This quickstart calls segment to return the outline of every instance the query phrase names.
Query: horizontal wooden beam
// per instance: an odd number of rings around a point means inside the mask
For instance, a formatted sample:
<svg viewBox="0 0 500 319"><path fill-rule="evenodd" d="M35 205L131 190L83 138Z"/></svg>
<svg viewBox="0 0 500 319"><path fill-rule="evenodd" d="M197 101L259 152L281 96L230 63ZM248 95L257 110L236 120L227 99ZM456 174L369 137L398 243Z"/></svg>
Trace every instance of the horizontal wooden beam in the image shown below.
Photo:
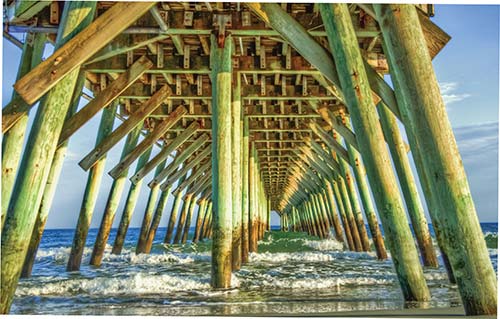
<svg viewBox="0 0 500 319"><path fill-rule="evenodd" d="M101 110L107 106L142 75L145 71L153 66L152 62L144 56L136 61L126 72L121 74L118 78L109 84L104 90L99 93L86 105L68 120L64 124L59 142L59 146L64 142Z"/></svg>
<svg viewBox="0 0 500 319"><path fill-rule="evenodd" d="M118 2L109 9L86 28L65 44L44 61L15 83L14 88L23 99L29 104L33 104L69 73L83 64L89 58L110 41L138 19L154 5L154 2L142 2L120 3Z"/></svg>

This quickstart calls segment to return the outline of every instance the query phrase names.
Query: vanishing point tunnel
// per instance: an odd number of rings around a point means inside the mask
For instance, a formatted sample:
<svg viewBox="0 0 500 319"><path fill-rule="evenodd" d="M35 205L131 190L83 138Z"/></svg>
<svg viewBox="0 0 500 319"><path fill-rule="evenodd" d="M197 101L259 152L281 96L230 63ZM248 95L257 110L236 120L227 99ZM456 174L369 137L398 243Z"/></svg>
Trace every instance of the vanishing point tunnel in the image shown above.
<svg viewBox="0 0 500 319"><path fill-rule="evenodd" d="M163 213L171 213L164 242L186 242L191 221L197 225L192 242L212 238L211 284L214 289L231 287L231 273L248 263L248 252L257 252L257 243L270 228L270 211L280 214L282 231L302 231L325 239L331 234L353 251L369 251L371 235L378 259L386 259L390 253L405 301L427 301L430 296L422 268L439 266L427 225L432 222L449 280L457 284L466 314L496 314L497 278L490 261L461 160L431 62L449 40L449 36L428 18L433 14L433 5L263 3L23 1L6 1L10 17L3 35L23 49L12 100L2 109L1 313L8 313L20 277L29 277L55 192L69 140L98 113L102 114L94 149L88 149L78 165L89 174L79 213L67 271L78 271L102 178L114 179L89 263L99 267L114 218L121 218L112 253L120 254L141 187L148 187L149 197L143 220L136 253L149 253ZM125 139L121 159L108 174L104 171L107 152ZM42 60L45 43L54 43L54 53ZM119 200L126 195L126 205L121 215L116 216ZM9 32L26 33L24 44L13 38ZM34 121L22 153L29 116ZM422 204L425 199L432 220L426 221ZM408 157L413 157L418 174L413 176ZM169 197L175 198L170 212L164 212ZM422 184L424 198L419 198L416 183ZM154 170L154 179L146 181L144 177ZM89 100L83 108L78 107L81 98ZM37 114L29 110L38 103Z"/></svg>

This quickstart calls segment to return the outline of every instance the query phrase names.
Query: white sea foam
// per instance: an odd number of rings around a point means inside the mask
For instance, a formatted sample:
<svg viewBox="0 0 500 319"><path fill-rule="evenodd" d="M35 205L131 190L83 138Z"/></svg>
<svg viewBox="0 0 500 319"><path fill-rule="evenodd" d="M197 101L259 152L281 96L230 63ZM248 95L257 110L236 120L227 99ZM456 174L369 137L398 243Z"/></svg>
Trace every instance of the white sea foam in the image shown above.
<svg viewBox="0 0 500 319"><path fill-rule="evenodd" d="M185 253L167 252L160 254L137 254L133 251L129 249L123 249L122 253L118 255L111 253L112 245L107 245L104 252L103 258L103 262L125 262L131 264L150 264L152 265L168 263L179 263L183 264L188 263L192 263L198 261L210 261L210 252L190 253ZM66 263L69 258L71 247L60 247L56 248L50 248L38 249L36 260L40 261L44 259L51 259L55 262L60 263ZM85 247L82 259L84 264L89 262L92 251L92 247Z"/></svg>
<svg viewBox="0 0 500 319"><path fill-rule="evenodd" d="M343 250L343 243L340 242L332 238L328 239L322 240L306 240L304 241L304 245L305 245L319 251L339 251Z"/></svg>
<svg viewBox="0 0 500 319"><path fill-rule="evenodd" d="M100 277L89 279L81 278L64 280L31 287L19 286L15 294L19 296L36 295L100 295L104 296L111 295L127 295L150 294L161 294L173 292L196 290L211 289L208 280L200 280L199 278L187 277L171 276L167 274L157 275L153 275L141 273L136 273L126 277L114 278L104 277Z"/></svg>
<svg viewBox="0 0 500 319"><path fill-rule="evenodd" d="M424 276L426 280L447 280L448 278L448 277L447 273L443 271L444 272L438 272L424 273Z"/></svg>
<svg viewBox="0 0 500 319"><path fill-rule="evenodd" d="M328 289L350 285L379 285L392 284L396 281L392 278L381 278L359 277L348 277L320 278L302 278L298 279L294 278L276 278L269 276L260 282L260 287L283 289L305 290Z"/></svg>
<svg viewBox="0 0 500 319"><path fill-rule="evenodd" d="M326 253L320 252L308 252L286 253L273 253L265 252L263 253L250 253L249 258L250 262L263 262L280 263L288 261L332 261L333 259L332 255Z"/></svg>
<svg viewBox="0 0 500 319"><path fill-rule="evenodd" d="M498 233L496 232L492 232L488 231L484 233L484 237L487 237L498 238Z"/></svg>

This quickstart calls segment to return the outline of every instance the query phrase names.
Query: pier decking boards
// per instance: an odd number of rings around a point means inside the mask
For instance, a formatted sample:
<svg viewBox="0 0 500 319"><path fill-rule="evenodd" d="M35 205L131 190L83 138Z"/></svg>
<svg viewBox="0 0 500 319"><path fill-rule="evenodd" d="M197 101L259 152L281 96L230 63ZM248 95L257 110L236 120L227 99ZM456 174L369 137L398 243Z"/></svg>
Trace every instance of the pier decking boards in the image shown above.
<svg viewBox="0 0 500 319"><path fill-rule="evenodd" d="M7 30L27 33L13 99L3 110L1 284L1 313L8 313L20 276L29 277L45 222L54 196L65 196L55 192L68 142L79 134L78 130L103 110L94 149L82 150L80 165L89 174L79 213L67 271L78 271L102 178L112 178L113 182L90 261L99 268L116 213L121 221L112 252L120 255L132 214L144 214L136 252L149 254L163 214L170 214L164 244L212 239L212 288L231 288L231 273L245 267L251 253L258 252L258 243L270 229L270 213L275 210L281 218L281 230L305 232L323 238L334 237L352 251L371 251L370 236L378 259L387 259L389 251L405 301L426 301L431 298L422 268L438 266L427 223L432 222L450 281L456 282L467 314L496 314L496 278L480 228L464 170L431 62L451 38L429 19L434 7L428 5L165 2L60 2L20 0L11 2L12 14ZM108 174L104 174L107 153L126 138L121 157ZM145 212L135 210L141 187L149 192ZM85 107L76 110L84 87L94 93ZM55 43L54 53L41 63L41 55L46 41ZM21 154L29 116L35 117L24 154ZM123 213L117 210L126 185L130 185ZM425 219L422 200L429 206L431 221ZM418 174L413 176L408 155L414 158ZM194 238L187 238L191 222L196 226ZM423 187L424 199L417 192L417 180ZM403 125L408 141L404 141L398 123ZM31 107L39 102L37 114L30 114ZM169 212L165 212L169 198L174 200ZM154 177L148 181L145 176L154 171ZM390 76L392 88L385 79Z"/></svg>

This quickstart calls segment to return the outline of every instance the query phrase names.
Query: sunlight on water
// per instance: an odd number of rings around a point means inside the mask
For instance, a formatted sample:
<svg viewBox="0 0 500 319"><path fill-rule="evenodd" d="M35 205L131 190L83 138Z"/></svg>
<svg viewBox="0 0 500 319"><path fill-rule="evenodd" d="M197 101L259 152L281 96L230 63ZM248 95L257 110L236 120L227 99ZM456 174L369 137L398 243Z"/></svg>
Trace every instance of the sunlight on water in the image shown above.
<svg viewBox="0 0 500 319"><path fill-rule="evenodd" d="M375 252L359 253L344 251L344 244L332 239L323 240L296 233L271 232L259 245L259 253L250 255L250 262L239 271L233 274L232 289L220 291L210 289L210 242L188 245L165 245L161 243L165 229L160 228L158 240L154 245L151 255L135 255L138 229L130 229L122 255L112 255L108 245L101 268L96 268L88 265L96 230L91 231L84 255L81 271L68 273L65 269L69 254L73 230L46 230L37 257L32 278L20 280L12 310L12 314L157 315L211 315L315 313L387 309L400 309L406 306L419 307L447 307L461 305L456 286L448 284L445 269L425 269L425 274L432 296L432 301L424 304L404 304L391 261L377 261ZM494 267L497 268L497 234L496 225L490 227L485 234ZM115 230L112 234L109 242L113 242Z"/></svg>

